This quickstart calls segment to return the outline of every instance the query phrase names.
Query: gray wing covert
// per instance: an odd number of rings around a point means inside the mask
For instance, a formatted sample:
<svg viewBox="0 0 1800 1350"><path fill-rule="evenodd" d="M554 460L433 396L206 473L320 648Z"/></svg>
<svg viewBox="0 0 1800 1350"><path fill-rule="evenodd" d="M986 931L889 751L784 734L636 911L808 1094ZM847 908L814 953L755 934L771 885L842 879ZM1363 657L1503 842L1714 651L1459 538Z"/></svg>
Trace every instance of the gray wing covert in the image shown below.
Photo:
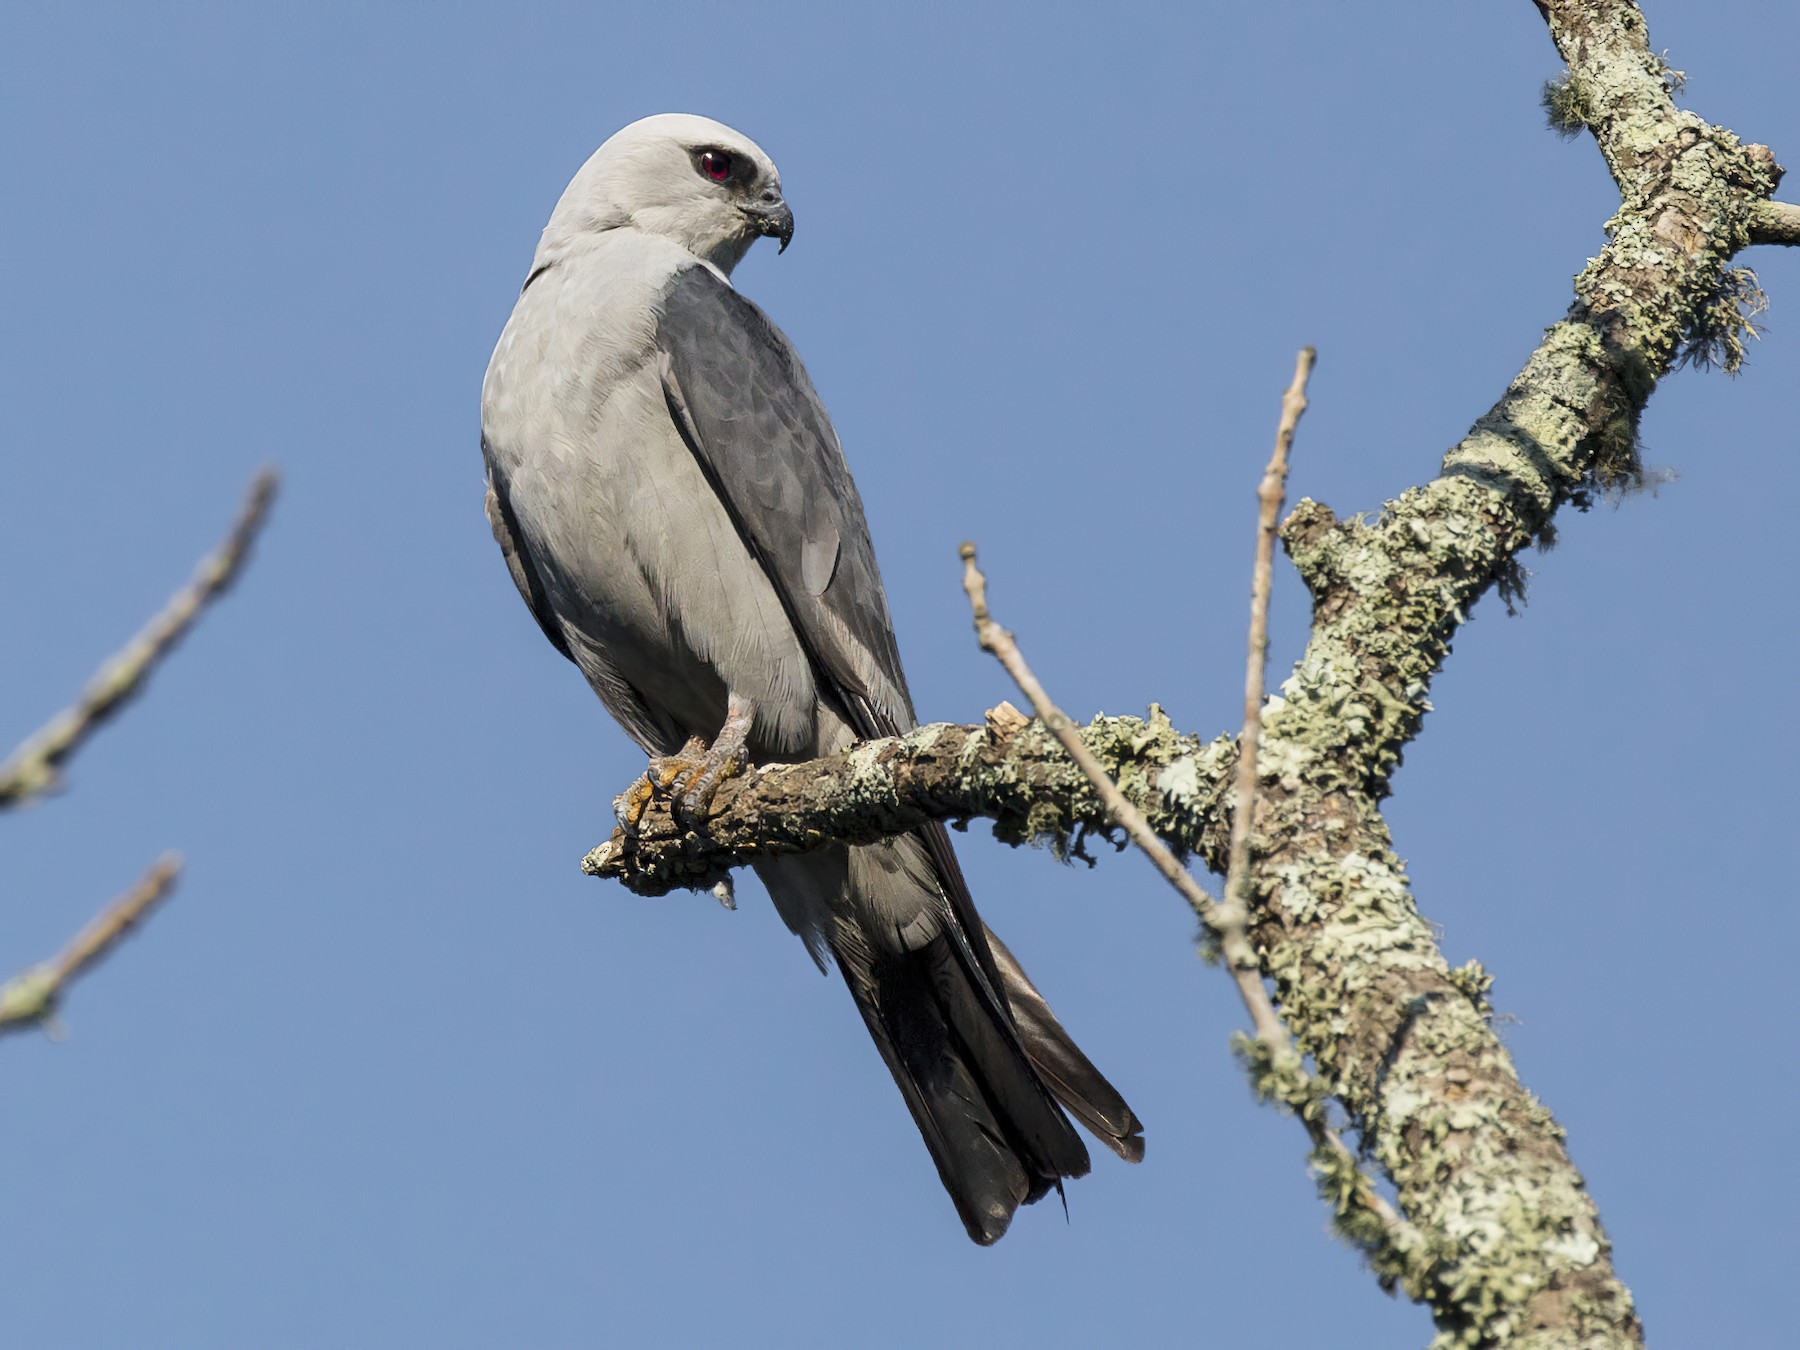
<svg viewBox="0 0 1800 1350"><path fill-rule="evenodd" d="M665 359L663 382L672 417L748 547L766 572L827 686L834 689L852 728L862 740L895 735L915 724L862 505L828 416L790 343L757 307L704 267L693 267L674 278L661 306L657 338ZM958 922L957 940L967 947L997 995L1002 980L945 828L934 821L918 831Z"/></svg>
<svg viewBox="0 0 1800 1350"><path fill-rule="evenodd" d="M853 727L865 739L909 728L914 720L863 508L827 413L790 343L759 309L705 267L695 266L675 276L660 307L656 340L663 356L663 384L672 417L747 545L769 577L814 662L838 694Z"/></svg>

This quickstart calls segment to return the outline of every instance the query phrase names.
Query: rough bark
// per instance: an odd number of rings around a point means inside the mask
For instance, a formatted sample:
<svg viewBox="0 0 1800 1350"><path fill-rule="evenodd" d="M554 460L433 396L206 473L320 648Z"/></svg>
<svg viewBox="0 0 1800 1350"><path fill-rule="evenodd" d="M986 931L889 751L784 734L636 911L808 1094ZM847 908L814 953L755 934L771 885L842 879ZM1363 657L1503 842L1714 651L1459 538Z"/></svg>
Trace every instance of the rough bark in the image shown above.
<svg viewBox="0 0 1800 1350"><path fill-rule="evenodd" d="M1089 782L1041 723L996 716L987 726L927 725L904 736L867 742L834 756L801 764L764 766L721 786L702 834L676 822L665 799L653 803L629 838L622 830L582 860L589 874L617 878L635 892L651 896L712 885L733 868L766 856L809 851L828 841L862 843L902 833L929 820L992 819L996 836L1009 843L1043 842L1060 853L1085 853L1088 836L1111 834L1107 812ZM1228 737L1206 742L1178 733L1157 708L1148 719L1099 717L1083 729L1083 739L1160 836L1185 854L1209 852L1208 837L1224 823L1219 810L1236 750Z"/></svg>
<svg viewBox="0 0 1800 1350"><path fill-rule="evenodd" d="M1492 1027L1480 968L1449 969L1420 913L1379 809L1404 747L1420 729L1431 681L1473 603L1516 582L1518 551L1546 534L1559 507L1638 480L1637 421L1658 380L1682 360L1736 367L1761 292L1732 258L1748 244L1800 241L1800 211L1768 200L1782 174L1771 153L1674 106L1678 77L1649 46L1643 16L1629 0L1536 0L1568 71L1544 98L1555 125L1591 132L1621 193L1606 247L1576 279L1574 300L1497 402L1443 458L1438 478L1389 502L1375 519L1340 520L1318 502L1302 501L1284 525L1284 543L1314 597L1313 629L1304 656L1264 715L1258 774L1252 939L1287 1024L1315 1073L1393 1186L1409 1228L1406 1238L1352 1230L1379 1275L1430 1306L1439 1330L1434 1346L1616 1346L1641 1344L1642 1331L1595 1210L1549 1111L1524 1088ZM723 792L703 837L678 828L658 805L634 841L619 836L587 859L588 869L648 892L702 883L759 854L895 833L928 818L992 817L1002 839L1046 838L1073 847L1107 823L1093 791L1040 725L1012 732L938 725L811 764L767 770ZM1183 737L1155 714L1150 722L1100 718L1083 735L1164 838L1223 872L1232 743Z"/></svg>

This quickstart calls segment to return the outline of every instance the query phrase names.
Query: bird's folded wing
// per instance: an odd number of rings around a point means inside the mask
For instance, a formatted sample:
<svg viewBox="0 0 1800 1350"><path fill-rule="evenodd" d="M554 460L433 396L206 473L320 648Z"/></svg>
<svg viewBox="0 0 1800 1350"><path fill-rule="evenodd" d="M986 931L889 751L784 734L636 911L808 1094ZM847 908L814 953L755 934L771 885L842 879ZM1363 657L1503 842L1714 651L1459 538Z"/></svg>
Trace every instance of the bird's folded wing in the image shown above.
<svg viewBox="0 0 1800 1350"><path fill-rule="evenodd" d="M657 342L664 358L663 385L672 417L753 555L766 572L805 647L860 739L899 735L915 724L863 508L828 416L791 344L764 314L708 269L698 266L676 276L661 305ZM988 980L990 997L1004 1009L1001 980L981 922L943 826L933 821L919 830L957 924L953 934Z"/></svg>
<svg viewBox="0 0 1800 1350"><path fill-rule="evenodd" d="M826 411L790 343L759 309L703 265L677 274L659 306L657 334L664 389L671 416L752 554L768 576L793 625L859 736L869 738L911 728L913 717L863 507Z"/></svg>

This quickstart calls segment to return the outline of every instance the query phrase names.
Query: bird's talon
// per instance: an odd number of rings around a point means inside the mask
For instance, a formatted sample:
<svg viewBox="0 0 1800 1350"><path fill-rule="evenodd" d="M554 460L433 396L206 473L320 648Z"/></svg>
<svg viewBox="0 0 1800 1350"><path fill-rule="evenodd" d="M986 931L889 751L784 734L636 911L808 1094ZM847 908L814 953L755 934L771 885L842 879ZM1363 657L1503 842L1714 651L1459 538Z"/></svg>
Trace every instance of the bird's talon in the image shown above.
<svg viewBox="0 0 1800 1350"><path fill-rule="evenodd" d="M742 749L723 753L709 752L695 768L695 772L681 784L679 796L675 805L676 814L683 823L690 826L701 824L710 813L716 794L724 782L743 773L748 759Z"/></svg>
<svg viewBox="0 0 1800 1350"><path fill-rule="evenodd" d="M642 775L614 800L614 812L621 828L627 836L635 836L644 812L655 795L655 788L648 773Z"/></svg>
<svg viewBox="0 0 1800 1350"><path fill-rule="evenodd" d="M679 782L701 772L705 765L706 742L700 736L693 736L677 751L672 755L651 757L644 776L657 793L668 794Z"/></svg>
<svg viewBox="0 0 1800 1350"><path fill-rule="evenodd" d="M651 757L645 771L614 803L615 815L627 835L635 835L644 813L656 797L668 795L678 784L704 771L706 744L703 739L697 736L689 739L674 755Z"/></svg>

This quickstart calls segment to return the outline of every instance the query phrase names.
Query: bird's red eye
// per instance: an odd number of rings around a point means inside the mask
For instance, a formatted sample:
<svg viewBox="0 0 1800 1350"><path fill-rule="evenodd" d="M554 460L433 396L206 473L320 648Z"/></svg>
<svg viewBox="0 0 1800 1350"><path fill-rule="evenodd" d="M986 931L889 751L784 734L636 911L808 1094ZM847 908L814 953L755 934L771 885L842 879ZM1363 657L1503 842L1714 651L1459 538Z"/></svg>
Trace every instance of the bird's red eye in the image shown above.
<svg viewBox="0 0 1800 1350"><path fill-rule="evenodd" d="M724 181L730 176L733 166L732 156L724 151L713 150L702 153L699 161L701 172L714 181Z"/></svg>

